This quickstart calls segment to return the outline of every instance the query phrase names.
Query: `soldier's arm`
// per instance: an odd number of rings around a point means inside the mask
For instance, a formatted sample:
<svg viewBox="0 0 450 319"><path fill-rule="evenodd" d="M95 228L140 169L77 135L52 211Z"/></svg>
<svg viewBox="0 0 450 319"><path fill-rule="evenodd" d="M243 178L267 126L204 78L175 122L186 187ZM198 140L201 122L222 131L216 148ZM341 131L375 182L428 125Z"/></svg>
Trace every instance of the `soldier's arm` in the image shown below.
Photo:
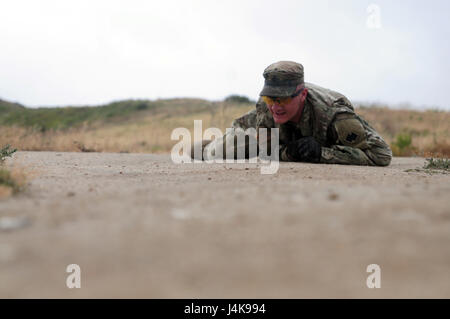
<svg viewBox="0 0 450 319"><path fill-rule="evenodd" d="M287 154L287 144L280 144L279 147L279 159L280 161L284 161L288 162L293 161Z"/></svg>
<svg viewBox="0 0 450 319"><path fill-rule="evenodd" d="M338 114L338 115L329 128L330 138L336 143L330 147L322 147L321 163L339 164L360 165L381 166L385 166L389 165L392 157L392 153L388 145L374 129L369 126L366 122L356 115L351 113Z"/></svg>
<svg viewBox="0 0 450 319"><path fill-rule="evenodd" d="M256 126L256 110L254 109L234 120L230 126L235 130L228 131L221 137L216 138L212 141L203 140L198 147L201 147L202 151L199 160L204 160L203 155L205 148L209 148L212 152L213 158L221 158L225 159L227 155L227 144L231 144L228 156L230 158L238 159L238 155L240 150L245 158L249 158L252 153L251 151L251 147L257 148L256 139L250 136L245 136L245 131ZM217 157L216 152L220 148L222 156ZM194 158L194 145L191 150L191 157Z"/></svg>

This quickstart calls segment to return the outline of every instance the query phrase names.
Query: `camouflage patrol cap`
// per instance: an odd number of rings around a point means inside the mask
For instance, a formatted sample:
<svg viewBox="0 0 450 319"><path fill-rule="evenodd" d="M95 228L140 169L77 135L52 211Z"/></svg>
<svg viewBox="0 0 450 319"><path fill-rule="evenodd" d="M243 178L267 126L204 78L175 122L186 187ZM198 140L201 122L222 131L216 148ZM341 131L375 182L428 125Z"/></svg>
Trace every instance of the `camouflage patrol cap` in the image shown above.
<svg viewBox="0 0 450 319"><path fill-rule="evenodd" d="M294 94L297 86L300 84L304 83L304 70L302 65L298 63L290 61L279 61L268 66L264 71L263 75L265 79L264 87L259 96L284 97L288 97Z"/></svg>

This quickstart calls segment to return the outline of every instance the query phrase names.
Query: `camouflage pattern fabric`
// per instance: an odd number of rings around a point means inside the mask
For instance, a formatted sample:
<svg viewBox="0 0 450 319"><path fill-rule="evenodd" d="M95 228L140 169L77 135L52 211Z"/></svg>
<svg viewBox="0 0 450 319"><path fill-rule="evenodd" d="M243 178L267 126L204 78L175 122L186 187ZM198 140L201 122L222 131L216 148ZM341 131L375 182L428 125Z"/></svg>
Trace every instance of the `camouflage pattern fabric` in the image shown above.
<svg viewBox="0 0 450 319"><path fill-rule="evenodd" d="M291 161L286 152L286 144L291 141L296 140L302 137L312 136L322 145L321 163L359 165L386 166L390 164L392 153L388 145L383 139L365 120L355 113L352 105L348 99L341 94L310 83L305 83L308 93L299 123L276 124L267 106L260 97L255 109L234 120L232 124L232 128L245 130L252 127L258 131L259 128L267 128L269 137L271 128L279 128L280 161ZM233 143L235 147L234 157L237 158L237 149L244 147L247 157L249 144L236 145L235 137L229 133L224 135L222 139L217 139L207 147L217 147L218 142L225 148L227 143ZM270 144L266 147L270 150Z"/></svg>
<svg viewBox="0 0 450 319"><path fill-rule="evenodd" d="M264 86L259 96L289 97L295 92L298 85L304 83L304 69L301 64L291 61L279 61L268 66L263 73L265 80Z"/></svg>

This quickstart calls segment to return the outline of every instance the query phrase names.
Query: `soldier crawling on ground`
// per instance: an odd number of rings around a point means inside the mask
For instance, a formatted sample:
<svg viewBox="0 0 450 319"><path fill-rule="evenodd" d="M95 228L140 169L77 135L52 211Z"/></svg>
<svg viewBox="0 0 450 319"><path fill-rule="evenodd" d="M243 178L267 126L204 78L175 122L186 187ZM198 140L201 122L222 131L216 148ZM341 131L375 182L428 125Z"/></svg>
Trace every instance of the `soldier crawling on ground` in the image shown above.
<svg viewBox="0 0 450 319"><path fill-rule="evenodd" d="M265 82L255 109L232 122L233 129L242 129L255 128L258 133L260 128L266 128L268 132L267 140L270 145L270 128L279 128L279 160L285 161L338 164L382 166L389 166L392 156L392 152L387 144L382 138L366 121L356 114L351 103L344 95L319 86L304 82L304 70L302 65L292 61L280 61L269 66L265 69L263 74ZM211 141L203 141L202 148L213 148L222 147L225 155L226 144L232 144L234 148L235 159L238 153L234 135L227 133L221 138ZM246 157L249 153L249 142L244 144ZM272 149L267 145L268 150Z"/></svg>

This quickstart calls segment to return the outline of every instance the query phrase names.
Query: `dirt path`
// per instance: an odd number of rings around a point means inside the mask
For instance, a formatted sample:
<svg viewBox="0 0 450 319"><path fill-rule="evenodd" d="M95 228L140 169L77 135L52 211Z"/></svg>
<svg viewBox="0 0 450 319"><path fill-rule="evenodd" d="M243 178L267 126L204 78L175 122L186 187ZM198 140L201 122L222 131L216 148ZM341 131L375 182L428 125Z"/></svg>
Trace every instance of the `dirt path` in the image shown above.
<svg viewBox="0 0 450 319"><path fill-rule="evenodd" d="M396 158L388 168L282 163L276 175L262 175L254 164L225 165L192 164L176 165L165 155L86 153L20 152L8 164L19 164L33 170L35 176L25 192L0 202L0 220L5 228L0 231L0 297L153 297L195 298L246 297L250 298L355 297L450 297L450 175L404 171L410 168L423 167L424 160L420 158ZM81 268L81 289L67 289L66 284L66 266L77 263ZM381 268L381 289L368 289L366 284L368 264L378 264ZM21 221L23 227L8 230L4 217Z"/></svg>

